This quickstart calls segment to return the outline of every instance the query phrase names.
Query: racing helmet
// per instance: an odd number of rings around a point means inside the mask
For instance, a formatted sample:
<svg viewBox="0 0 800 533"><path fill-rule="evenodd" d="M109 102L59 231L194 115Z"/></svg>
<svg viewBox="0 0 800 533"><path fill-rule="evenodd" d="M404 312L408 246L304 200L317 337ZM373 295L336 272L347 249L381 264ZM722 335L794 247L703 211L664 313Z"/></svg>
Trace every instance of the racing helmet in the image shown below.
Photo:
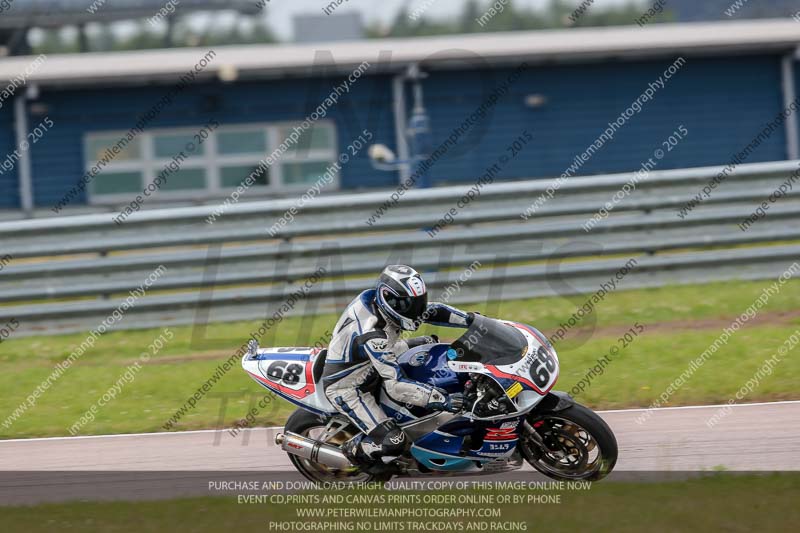
<svg viewBox="0 0 800 533"><path fill-rule="evenodd" d="M395 324L402 329L412 331L418 329L421 317L426 310L428 302L426 286L420 275L413 268L403 265L390 265L383 270L377 282L375 299L377 307L386 320Z"/></svg>

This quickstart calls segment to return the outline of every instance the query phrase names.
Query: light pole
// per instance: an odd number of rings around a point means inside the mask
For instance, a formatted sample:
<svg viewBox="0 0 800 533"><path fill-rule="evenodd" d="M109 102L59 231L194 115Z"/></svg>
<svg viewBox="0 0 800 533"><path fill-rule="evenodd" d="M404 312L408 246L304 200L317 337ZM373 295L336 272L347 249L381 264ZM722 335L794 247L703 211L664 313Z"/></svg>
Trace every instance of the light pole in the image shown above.
<svg viewBox="0 0 800 533"><path fill-rule="evenodd" d="M413 83L413 106L405 133L410 150L408 160L397 159L396 155L389 148L382 144L377 144L370 147L369 154L374 168L386 171L396 171L408 165L412 167L412 175L416 177L414 183L418 188L429 188L432 184L427 169L423 164L430 154L432 141L431 137L430 120L425 108L423 90L421 81L428 76L420 70L416 63L409 66L404 77L404 81Z"/></svg>

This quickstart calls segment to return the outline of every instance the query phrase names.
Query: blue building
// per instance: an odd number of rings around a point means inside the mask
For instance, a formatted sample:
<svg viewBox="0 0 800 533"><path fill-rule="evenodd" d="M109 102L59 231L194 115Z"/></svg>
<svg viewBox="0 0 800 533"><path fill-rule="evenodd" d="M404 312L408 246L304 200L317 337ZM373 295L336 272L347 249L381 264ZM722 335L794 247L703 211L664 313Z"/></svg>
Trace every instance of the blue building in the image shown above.
<svg viewBox="0 0 800 533"><path fill-rule="evenodd" d="M668 0L664 9L672 13L677 21L702 21L740 19L790 17L800 12L800 5L794 0L761 0L751 2L747 0L704 0L700 2L693 0Z"/></svg>
<svg viewBox="0 0 800 533"><path fill-rule="evenodd" d="M689 131L684 141L666 153L658 169L726 164L761 135L747 162L798 159L798 124L793 112L766 136L761 133L794 99L800 24L789 20L758 21L595 28L308 45L237 46L110 53L7 58L0 61L0 209L42 210L126 204L172 164L167 182L155 195L158 202L208 202L227 197L270 154L280 154L247 192L248 198L280 197L307 190L345 152L351 153L324 192L394 188L411 170L376 171L369 162L366 149L351 150L353 141L369 131L370 143L385 143L402 158L410 153L405 133L412 104L412 86L404 79L408 66L417 64L427 76L422 83L425 105L431 118L432 146L440 155L429 171L434 185L470 182L485 172L526 129L534 140L507 161L497 179L512 180L636 171L678 127Z"/></svg>

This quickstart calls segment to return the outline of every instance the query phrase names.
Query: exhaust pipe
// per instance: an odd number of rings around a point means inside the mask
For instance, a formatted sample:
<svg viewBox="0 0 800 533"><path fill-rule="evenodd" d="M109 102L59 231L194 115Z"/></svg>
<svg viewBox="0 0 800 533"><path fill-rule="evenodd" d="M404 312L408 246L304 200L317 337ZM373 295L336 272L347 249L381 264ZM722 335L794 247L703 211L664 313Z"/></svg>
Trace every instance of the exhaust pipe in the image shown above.
<svg viewBox="0 0 800 533"><path fill-rule="evenodd" d="M289 432L284 433L278 433L275 438L276 445L280 446L282 450L290 454L336 469L346 469L354 466L341 450L341 448L323 443L319 441L307 438L298 434Z"/></svg>

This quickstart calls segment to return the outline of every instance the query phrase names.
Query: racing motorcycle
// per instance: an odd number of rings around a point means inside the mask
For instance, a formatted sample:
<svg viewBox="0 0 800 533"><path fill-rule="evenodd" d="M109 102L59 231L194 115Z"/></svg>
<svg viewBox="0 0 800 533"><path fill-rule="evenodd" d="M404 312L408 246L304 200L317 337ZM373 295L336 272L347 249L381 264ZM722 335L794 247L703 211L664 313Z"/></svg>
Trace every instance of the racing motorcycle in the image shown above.
<svg viewBox="0 0 800 533"><path fill-rule="evenodd" d="M386 414L394 418L413 444L402 456L376 461L371 465L352 464L340 446L361 432L331 405L324 393L321 381L327 350L318 348L260 348L253 340L242 360L243 368L255 381L298 407L275 440L303 476L316 483L386 481L395 476L428 476L497 474L522 468L524 461L550 478L561 480L599 480L611 472L617 460L618 446L611 429L596 413L574 401L567 393L551 391L560 373L556 351L543 334L531 326L477 315L462 336L450 344L438 343L414 347L397 358L407 377L464 396L464 406L460 413L441 412L395 402L382 388L374 392Z"/></svg>

